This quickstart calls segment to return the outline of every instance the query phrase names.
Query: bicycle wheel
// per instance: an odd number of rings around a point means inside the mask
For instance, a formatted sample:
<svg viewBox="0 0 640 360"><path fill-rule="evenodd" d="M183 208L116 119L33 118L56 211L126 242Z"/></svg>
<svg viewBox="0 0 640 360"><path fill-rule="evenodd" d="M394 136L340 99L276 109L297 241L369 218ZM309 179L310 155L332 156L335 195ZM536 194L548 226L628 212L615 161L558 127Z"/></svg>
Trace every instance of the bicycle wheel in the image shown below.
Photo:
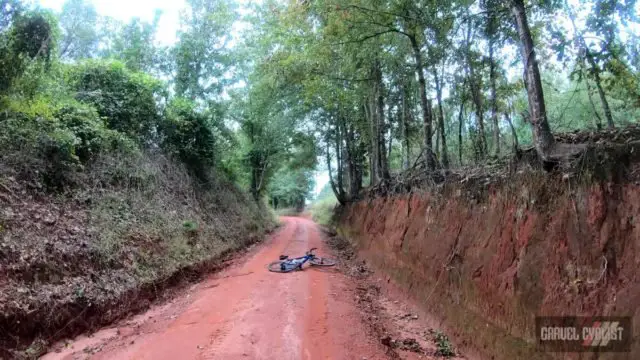
<svg viewBox="0 0 640 360"><path fill-rule="evenodd" d="M310 264L317 266L333 266L337 263L336 262L335 260L321 257L316 257L314 258L309 260Z"/></svg>
<svg viewBox="0 0 640 360"><path fill-rule="evenodd" d="M296 266L286 261L276 261L274 262L273 262L268 265L268 269L269 271L274 272L285 273L290 272L296 269Z"/></svg>

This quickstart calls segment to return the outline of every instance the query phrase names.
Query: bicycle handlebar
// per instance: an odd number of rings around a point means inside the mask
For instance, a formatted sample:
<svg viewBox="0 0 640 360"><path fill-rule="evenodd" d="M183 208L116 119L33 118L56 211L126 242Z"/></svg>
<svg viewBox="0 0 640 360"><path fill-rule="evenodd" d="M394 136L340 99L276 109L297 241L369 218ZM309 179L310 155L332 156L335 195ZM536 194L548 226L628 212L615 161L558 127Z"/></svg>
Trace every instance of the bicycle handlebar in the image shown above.
<svg viewBox="0 0 640 360"><path fill-rule="evenodd" d="M315 248L311 248L307 253L308 254L313 254L313 250L314 251L318 249L314 247Z"/></svg>

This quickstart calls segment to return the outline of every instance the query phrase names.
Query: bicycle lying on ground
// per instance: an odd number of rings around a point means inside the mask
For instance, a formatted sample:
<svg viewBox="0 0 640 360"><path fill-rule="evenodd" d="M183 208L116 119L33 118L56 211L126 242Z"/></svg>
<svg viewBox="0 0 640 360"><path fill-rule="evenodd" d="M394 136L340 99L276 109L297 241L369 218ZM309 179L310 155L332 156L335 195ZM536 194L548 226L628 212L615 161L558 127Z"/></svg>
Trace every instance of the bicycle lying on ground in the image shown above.
<svg viewBox="0 0 640 360"><path fill-rule="evenodd" d="M305 256L291 259L289 259L287 255L281 255L279 261L272 262L268 266L268 270L274 272L279 272L283 273L290 272L294 270L302 270L303 265L308 262L314 266L332 266L336 264L335 260L330 259L317 256L312 252L318 248L313 248L306 252Z"/></svg>

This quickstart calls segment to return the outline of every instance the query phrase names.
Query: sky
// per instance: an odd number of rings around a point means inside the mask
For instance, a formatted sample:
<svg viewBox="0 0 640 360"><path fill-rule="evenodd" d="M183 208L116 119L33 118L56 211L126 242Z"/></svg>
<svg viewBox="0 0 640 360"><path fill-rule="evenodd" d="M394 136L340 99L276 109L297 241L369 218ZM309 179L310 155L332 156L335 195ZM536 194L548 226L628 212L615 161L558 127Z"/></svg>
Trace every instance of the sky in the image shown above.
<svg viewBox="0 0 640 360"><path fill-rule="evenodd" d="M135 17L137 17L148 22L152 22L154 17L155 10L158 9L162 10L163 14L160 19L158 30L157 39L158 43L162 45L169 45L175 42L176 38L176 33L179 27L179 19L180 11L186 4L184 0L93 0L89 2L94 4L98 13L104 16L108 16L126 22ZM66 0L38 0L37 2L43 7L52 9L59 12Z"/></svg>

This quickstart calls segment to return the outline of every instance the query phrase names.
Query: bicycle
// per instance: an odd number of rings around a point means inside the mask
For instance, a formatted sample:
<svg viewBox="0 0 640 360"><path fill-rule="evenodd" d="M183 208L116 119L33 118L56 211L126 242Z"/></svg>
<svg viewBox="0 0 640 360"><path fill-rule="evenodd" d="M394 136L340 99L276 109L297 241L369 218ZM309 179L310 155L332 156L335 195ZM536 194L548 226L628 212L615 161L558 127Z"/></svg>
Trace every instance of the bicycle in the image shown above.
<svg viewBox="0 0 640 360"><path fill-rule="evenodd" d="M303 265L308 262L313 266L333 266L337 263L335 260L317 256L312 252L318 249L317 248L313 248L305 253L305 256L300 257L291 259L286 255L281 255L280 260L273 262L268 265L268 270L274 272L287 273L296 270L302 270Z"/></svg>

